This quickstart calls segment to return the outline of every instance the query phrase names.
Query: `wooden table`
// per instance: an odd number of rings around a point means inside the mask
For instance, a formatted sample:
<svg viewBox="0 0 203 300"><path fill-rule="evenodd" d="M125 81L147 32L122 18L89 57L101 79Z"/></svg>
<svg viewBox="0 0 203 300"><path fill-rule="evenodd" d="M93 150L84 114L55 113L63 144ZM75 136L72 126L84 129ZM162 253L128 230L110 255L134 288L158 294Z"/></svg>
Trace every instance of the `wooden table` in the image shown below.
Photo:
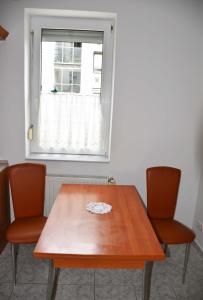
<svg viewBox="0 0 203 300"><path fill-rule="evenodd" d="M54 299L57 275L60 268L133 268L144 269L143 276L143 299L148 300L150 296L151 272L152 274L153 261L159 260L163 260L165 256L152 228L147 216L141 199L135 187L133 186L111 185L89 185L63 184L53 206L45 226L34 251L34 256L38 258L50 258L49 275L47 293L47 299ZM104 202L112 205L112 212L105 214L92 214L86 210L86 205L91 202Z"/></svg>

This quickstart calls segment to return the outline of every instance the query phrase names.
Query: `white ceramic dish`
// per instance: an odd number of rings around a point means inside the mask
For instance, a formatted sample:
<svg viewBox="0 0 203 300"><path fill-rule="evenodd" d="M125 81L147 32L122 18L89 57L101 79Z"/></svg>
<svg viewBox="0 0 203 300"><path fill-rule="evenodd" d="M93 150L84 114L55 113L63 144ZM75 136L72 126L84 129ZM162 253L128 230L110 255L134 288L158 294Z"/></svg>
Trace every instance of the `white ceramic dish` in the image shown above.
<svg viewBox="0 0 203 300"><path fill-rule="evenodd" d="M97 214L103 214L111 212L112 208L112 206L106 203L102 202L91 202L86 205L86 208L89 212Z"/></svg>

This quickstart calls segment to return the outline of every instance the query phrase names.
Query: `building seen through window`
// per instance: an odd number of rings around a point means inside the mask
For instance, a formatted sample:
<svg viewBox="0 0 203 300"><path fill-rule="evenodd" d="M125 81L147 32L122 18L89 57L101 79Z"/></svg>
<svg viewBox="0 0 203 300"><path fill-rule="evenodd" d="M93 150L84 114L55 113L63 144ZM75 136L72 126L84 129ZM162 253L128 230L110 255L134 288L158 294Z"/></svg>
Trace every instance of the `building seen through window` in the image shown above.
<svg viewBox="0 0 203 300"><path fill-rule="evenodd" d="M54 66L55 80L55 91L60 92L79 93L80 91L81 66L81 43L56 42L55 45Z"/></svg>
<svg viewBox="0 0 203 300"><path fill-rule="evenodd" d="M70 30L66 33L65 31L63 40L61 36L61 30L59 30L59 36L57 36L57 30L54 31L54 39L49 37L54 30L45 30L44 36L42 30L42 91L48 93L52 92L59 93L74 93L86 95L97 94L101 93L102 56L102 49L103 45L101 41L95 40L91 37L86 40L87 33L84 34L80 31L76 32L74 38L71 34L70 41L66 41L69 39L69 34ZM81 34L82 36L82 42L81 39Z"/></svg>

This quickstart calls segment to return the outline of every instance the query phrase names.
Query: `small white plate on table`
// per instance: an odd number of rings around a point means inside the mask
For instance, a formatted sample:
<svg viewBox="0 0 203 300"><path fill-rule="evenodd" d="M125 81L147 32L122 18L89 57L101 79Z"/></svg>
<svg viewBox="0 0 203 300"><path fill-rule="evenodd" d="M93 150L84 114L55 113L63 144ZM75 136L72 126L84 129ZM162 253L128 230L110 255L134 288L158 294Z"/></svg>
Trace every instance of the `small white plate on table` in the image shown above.
<svg viewBox="0 0 203 300"><path fill-rule="evenodd" d="M111 212L112 208L112 206L106 203L102 202L91 202L86 205L86 208L89 212L97 214L103 214Z"/></svg>

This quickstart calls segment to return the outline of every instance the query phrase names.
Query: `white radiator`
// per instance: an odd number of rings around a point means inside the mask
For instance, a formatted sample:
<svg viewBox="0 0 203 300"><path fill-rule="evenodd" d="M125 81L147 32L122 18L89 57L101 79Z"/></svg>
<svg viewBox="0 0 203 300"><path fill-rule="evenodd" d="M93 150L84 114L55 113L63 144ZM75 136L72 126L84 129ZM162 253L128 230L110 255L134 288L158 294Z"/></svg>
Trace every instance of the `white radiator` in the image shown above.
<svg viewBox="0 0 203 300"><path fill-rule="evenodd" d="M77 184L109 184L107 183L113 184L115 180L111 177L105 176L82 176L62 175L56 175L50 174L46 176L46 180L45 199L45 215L47 216L49 213L54 202L56 198L56 196L60 188L61 184L65 183L70 184L72 183Z"/></svg>

